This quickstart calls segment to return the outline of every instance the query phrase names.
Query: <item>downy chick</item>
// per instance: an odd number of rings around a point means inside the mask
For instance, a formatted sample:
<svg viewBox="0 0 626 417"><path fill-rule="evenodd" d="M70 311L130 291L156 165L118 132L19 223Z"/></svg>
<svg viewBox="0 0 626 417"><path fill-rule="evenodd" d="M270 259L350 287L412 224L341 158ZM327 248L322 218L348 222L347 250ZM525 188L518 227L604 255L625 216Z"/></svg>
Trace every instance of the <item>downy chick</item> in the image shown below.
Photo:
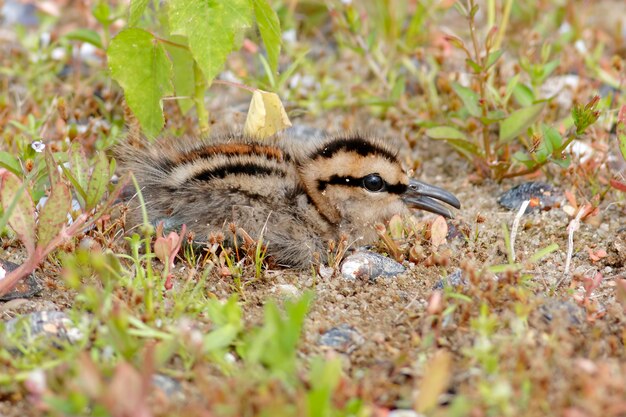
<svg viewBox="0 0 626 417"><path fill-rule="evenodd" d="M370 244L378 238L372 224L386 221L395 214L407 214L412 207L451 217L450 211L436 200L460 209L460 203L451 193L408 177L397 157L397 151L380 139L354 135L327 138L308 145L285 137L262 141L236 136L199 140L194 138L161 140L138 149L125 145L118 149L118 157L124 170L132 170L140 185L149 218L154 225L163 222L166 229L178 229L185 223L199 242L205 241L211 232L223 232L226 237L232 236L228 229L230 222L242 228L255 240L262 236L269 253L279 265L304 269L310 267L316 252L324 262L328 241L337 240L343 235L358 245ZM130 218L131 224L141 224L141 211L134 198Z"/></svg>

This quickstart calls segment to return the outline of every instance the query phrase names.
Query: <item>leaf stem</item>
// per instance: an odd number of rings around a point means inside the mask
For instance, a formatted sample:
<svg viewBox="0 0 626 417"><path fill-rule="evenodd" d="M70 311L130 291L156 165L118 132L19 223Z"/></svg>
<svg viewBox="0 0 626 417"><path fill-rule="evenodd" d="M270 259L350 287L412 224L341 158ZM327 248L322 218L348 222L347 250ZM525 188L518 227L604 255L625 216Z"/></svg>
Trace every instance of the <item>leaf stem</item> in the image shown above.
<svg viewBox="0 0 626 417"><path fill-rule="evenodd" d="M244 84L234 82L225 80L214 80L213 83L214 84L224 85L238 88L243 89L249 91L253 93L258 90L258 89L248 86Z"/></svg>

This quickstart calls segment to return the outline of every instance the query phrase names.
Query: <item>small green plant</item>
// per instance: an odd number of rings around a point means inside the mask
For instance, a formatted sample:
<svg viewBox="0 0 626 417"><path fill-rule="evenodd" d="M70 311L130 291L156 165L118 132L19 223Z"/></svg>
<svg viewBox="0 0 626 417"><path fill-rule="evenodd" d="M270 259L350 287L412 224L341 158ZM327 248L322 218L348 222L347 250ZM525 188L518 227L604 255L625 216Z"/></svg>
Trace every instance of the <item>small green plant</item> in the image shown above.
<svg viewBox="0 0 626 417"><path fill-rule="evenodd" d="M110 193L105 204L98 205L109 189L109 181L114 169L114 163L109 161L103 153L96 154L96 163L91 170L84 155L76 149L70 155L70 169L66 168L56 162L51 152L47 151L46 158L50 188L50 194L40 210L36 210L29 189L33 178L29 176L25 181L5 168L0 168L0 196L3 212L0 222L0 231L8 223L22 243L28 254L27 260L16 269L5 276L0 282L0 294L4 294L11 290L19 280L29 274L55 249L64 242L92 226L100 219L111 206L119 194L125 182L121 181ZM72 192L61 176L58 170L59 166L63 167L64 173L72 184L77 198L80 202L81 211L76 217L72 217Z"/></svg>
<svg viewBox="0 0 626 417"><path fill-rule="evenodd" d="M267 303L264 310L264 321L263 326L248 332L244 337L243 343L236 350L246 363L252 366L262 366L268 369L271 375L293 382L297 365L297 347L305 317L309 310L313 297L313 293L307 292L298 301L286 301L284 306L285 314L281 315L277 305L272 302Z"/></svg>
<svg viewBox="0 0 626 417"><path fill-rule="evenodd" d="M107 43L110 23L108 5L101 1L98 9L105 32L105 40L99 44L106 48L109 67L112 76L124 89L126 101L147 134L155 137L164 126L163 99L174 96L179 99L183 112L195 105L201 132L209 131L208 115L204 101L205 91L223 68L230 52L239 48L245 30L251 26L254 17L267 51L267 66L273 75L277 73L280 44L280 25L277 15L266 0L221 0L210 2L199 0L172 0L165 2L154 2L151 13L145 12L150 2L145 0L133 0L129 8L127 26ZM158 28L155 32L147 31L146 26Z"/></svg>
<svg viewBox="0 0 626 417"><path fill-rule="evenodd" d="M549 44L544 44L540 63L532 63L528 57L520 57L520 66L527 74L532 87L528 87L520 81L520 74L517 74L508 81L503 91L497 90L494 71L504 51L500 48L502 35L507 28L492 26L483 42L479 41L475 21L479 7L474 0L468 0L466 6L461 2L455 2L456 9L468 20L471 46L467 46L461 38L451 35L447 37L450 43L465 53L467 69L473 74L475 82L468 87L453 81L451 87L463 104L463 108L455 114L449 125L429 127L425 133L433 139L444 140L464 156L474 162L479 173L499 180L533 173L551 162L566 169L571 160L564 152L574 140L579 139L598 118L599 114L597 107L599 100L597 96L584 105L575 105L571 112L576 129L563 138L557 129L545 123L535 127L546 106L547 100L536 100L536 91L554 71L558 65L558 59L550 59L551 49ZM465 133L476 122L479 126L479 140ZM513 95L522 106L513 110L510 102ZM504 9L503 24L508 22L509 7ZM498 131L498 137L494 138L494 126ZM515 169L519 165L523 165L524 169ZM513 151L521 146L524 150ZM530 140L524 138L527 133Z"/></svg>

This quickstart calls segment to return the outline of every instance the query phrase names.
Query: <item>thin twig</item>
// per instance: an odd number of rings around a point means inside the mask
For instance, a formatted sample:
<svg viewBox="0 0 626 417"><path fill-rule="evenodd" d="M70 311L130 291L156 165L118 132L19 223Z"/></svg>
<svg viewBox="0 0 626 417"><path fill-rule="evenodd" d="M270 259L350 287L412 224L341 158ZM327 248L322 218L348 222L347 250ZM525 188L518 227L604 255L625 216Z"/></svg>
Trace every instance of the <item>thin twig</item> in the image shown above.
<svg viewBox="0 0 626 417"><path fill-rule="evenodd" d="M564 273L564 278L569 276L572 256L573 256L573 237L574 233L580 226L580 221L582 217L586 211L586 209L583 205L579 210L576 216L570 223L568 226L568 245L566 261ZM561 283L559 281L559 286Z"/></svg>
<svg viewBox="0 0 626 417"><path fill-rule="evenodd" d="M516 259L515 250L515 242L518 229L521 218L525 212L531 200L525 200L521 205L514 219L511 230L510 241L510 251L512 258L512 262L514 263Z"/></svg>

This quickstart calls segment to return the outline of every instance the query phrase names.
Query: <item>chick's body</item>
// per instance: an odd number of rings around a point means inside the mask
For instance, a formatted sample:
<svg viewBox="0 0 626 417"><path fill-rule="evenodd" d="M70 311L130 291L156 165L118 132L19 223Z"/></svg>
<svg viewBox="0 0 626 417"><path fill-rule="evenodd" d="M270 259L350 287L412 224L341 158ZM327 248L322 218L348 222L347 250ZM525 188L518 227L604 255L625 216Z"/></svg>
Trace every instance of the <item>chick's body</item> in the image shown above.
<svg viewBox="0 0 626 417"><path fill-rule="evenodd" d="M118 152L123 168L133 172L139 183L150 221L156 225L162 221L167 229L178 229L185 223L199 242L205 241L211 232L221 232L232 242L231 222L255 239L261 237L268 246L268 253L281 265L308 269L316 252L324 260L329 239L337 240L343 235L360 245L370 243L377 237L371 225L378 221L385 221L394 214L407 212L407 206L402 197L410 187L409 180L397 159L394 151L384 141L357 136L330 138L314 143L305 143L284 137L262 142L240 136L200 139L195 138L160 140L137 149L125 144ZM132 224L141 224L141 212L134 198L130 218Z"/></svg>

